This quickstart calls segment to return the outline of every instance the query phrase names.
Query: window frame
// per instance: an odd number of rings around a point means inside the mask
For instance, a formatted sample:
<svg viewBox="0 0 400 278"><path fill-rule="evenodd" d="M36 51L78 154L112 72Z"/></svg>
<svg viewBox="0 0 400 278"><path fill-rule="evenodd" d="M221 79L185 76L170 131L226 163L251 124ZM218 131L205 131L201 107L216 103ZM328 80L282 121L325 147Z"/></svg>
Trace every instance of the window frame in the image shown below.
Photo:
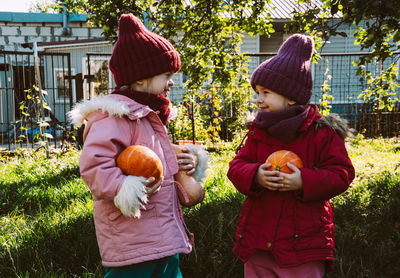
<svg viewBox="0 0 400 278"><path fill-rule="evenodd" d="M59 67L57 68L53 68L53 75L55 87L54 88L54 99L55 103L69 103L70 99L69 95L64 94L63 96L60 96L59 91L59 82L58 84L59 78L58 73L68 73L68 68L65 68ZM76 99L76 86L75 81L73 78L71 81L72 91L71 89L72 97L72 98L73 103ZM70 85L69 80L64 78L64 84L66 85L65 88ZM71 77L76 74L75 73L75 68L71 68Z"/></svg>

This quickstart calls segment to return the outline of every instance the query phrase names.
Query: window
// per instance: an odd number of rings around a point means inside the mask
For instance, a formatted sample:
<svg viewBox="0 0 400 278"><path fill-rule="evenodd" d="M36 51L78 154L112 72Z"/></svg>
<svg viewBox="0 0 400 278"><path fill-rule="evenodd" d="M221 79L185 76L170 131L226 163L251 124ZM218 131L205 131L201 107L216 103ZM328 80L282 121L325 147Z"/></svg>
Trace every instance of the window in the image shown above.
<svg viewBox="0 0 400 278"><path fill-rule="evenodd" d="M101 94L107 94L112 92L114 85L112 74L109 70L109 60L110 56L96 56L94 55L89 58L90 63L89 64L90 68L88 70L88 65L87 58L83 58L83 66L86 75L90 74L89 80L90 81L88 85L85 79L85 96L88 96L87 92L89 91L91 97Z"/></svg>
<svg viewBox="0 0 400 278"><path fill-rule="evenodd" d="M185 76L181 73L177 73L173 75L173 79L174 85L170 90L169 99L170 99L172 103L176 104L182 101L184 92L182 87L183 87L184 79L185 81L187 77Z"/></svg>
<svg viewBox="0 0 400 278"><path fill-rule="evenodd" d="M67 68L55 68L54 71L55 94L55 98L56 102L68 102L70 99L70 94L72 91L72 97L74 101L75 97L75 81L73 78L71 83L70 81L70 77ZM75 69L71 68L71 78L75 73ZM72 82L72 90L71 90L70 86Z"/></svg>

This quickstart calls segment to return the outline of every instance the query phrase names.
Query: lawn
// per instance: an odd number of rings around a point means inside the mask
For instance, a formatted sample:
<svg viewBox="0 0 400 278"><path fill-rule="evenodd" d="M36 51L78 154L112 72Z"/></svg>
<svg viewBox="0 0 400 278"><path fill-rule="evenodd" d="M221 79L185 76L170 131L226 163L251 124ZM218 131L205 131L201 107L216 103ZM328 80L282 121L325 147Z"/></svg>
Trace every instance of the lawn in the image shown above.
<svg viewBox="0 0 400 278"><path fill-rule="evenodd" d="M92 196L79 175L78 157L79 151L72 149L66 153L53 154L46 161L44 153L25 150L21 150L14 154L3 154L0 159L0 277L102 277L103 273L96 241L92 215ZM371 140L357 138L348 143L348 151L356 169L356 178L348 191L332 200L335 213L336 235L336 248L335 269L326 277L398 277L400 270L399 258L400 252L400 141L379 139ZM188 255L181 255L181 266L184 277L242 277L242 265L232 253L236 223L244 197L236 191L226 177L228 163L234 156L234 152L228 148L218 152L212 152L208 178L205 183L206 197L202 204L184 210L184 216L189 230L194 233L196 244L192 253Z"/></svg>

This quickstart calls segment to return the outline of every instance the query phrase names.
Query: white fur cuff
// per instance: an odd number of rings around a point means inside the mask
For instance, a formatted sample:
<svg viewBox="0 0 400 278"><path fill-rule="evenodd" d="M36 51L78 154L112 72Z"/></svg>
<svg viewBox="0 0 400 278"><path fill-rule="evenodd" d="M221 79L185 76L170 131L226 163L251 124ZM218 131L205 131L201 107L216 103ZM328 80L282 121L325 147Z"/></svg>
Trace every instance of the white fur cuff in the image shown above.
<svg viewBox="0 0 400 278"><path fill-rule="evenodd" d="M195 172L194 172L193 176L195 180L201 183L202 181L206 176L206 171L208 167L208 165L209 155L207 151L205 151L203 147L198 145L188 144L184 146L189 149L190 153L196 156L198 161Z"/></svg>
<svg viewBox="0 0 400 278"><path fill-rule="evenodd" d="M117 207L121 210L122 214L129 217L133 217L140 218L141 212L140 214L140 209L145 207L144 206L147 202L147 198L146 189L144 184L145 178L143 177L131 176L127 176L122 185L118 193L114 199L114 203L116 207Z"/></svg>

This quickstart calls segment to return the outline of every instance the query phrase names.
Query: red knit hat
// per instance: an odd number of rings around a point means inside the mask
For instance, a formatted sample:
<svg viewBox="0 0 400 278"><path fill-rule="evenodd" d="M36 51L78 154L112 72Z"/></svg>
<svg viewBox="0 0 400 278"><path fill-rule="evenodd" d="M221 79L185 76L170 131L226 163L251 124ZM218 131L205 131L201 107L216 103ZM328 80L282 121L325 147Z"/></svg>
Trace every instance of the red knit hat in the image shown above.
<svg viewBox="0 0 400 278"><path fill-rule="evenodd" d="M297 104L302 105L307 104L311 98L313 85L310 67L312 57L314 49L314 42L312 37L299 34L294 34L285 41L280 48L277 55L270 59L260 64L253 73L251 79L251 84L254 90L256 85L260 85L276 92L292 100L296 101Z"/></svg>
<svg viewBox="0 0 400 278"><path fill-rule="evenodd" d="M138 80L149 78L162 73L171 71L175 72L179 71L181 65L179 55L170 42L166 39L146 29L143 23L136 17L130 13L128 14L122 14L119 20L119 32L117 41L114 47L112 55L109 64L110 69L114 76L114 79L117 86L128 85L133 83Z"/></svg>

